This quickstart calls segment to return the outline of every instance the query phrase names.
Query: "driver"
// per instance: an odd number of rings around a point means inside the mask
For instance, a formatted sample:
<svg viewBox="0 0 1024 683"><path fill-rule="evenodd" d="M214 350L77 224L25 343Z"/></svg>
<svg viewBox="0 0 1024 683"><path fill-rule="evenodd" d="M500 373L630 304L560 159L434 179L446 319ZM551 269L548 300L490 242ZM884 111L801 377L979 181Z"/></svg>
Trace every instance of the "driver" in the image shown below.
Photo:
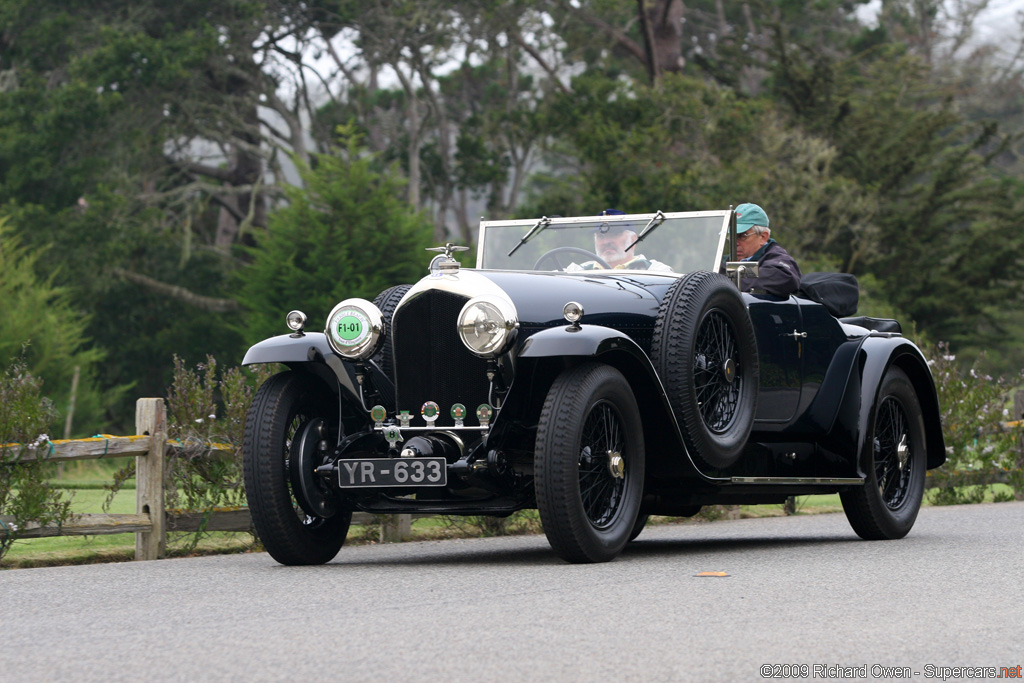
<svg viewBox="0 0 1024 683"><path fill-rule="evenodd" d="M637 236L630 223L603 222L594 230L595 253L614 269L648 270L658 272L672 272L671 267L664 263L634 253L635 243ZM571 264L566 271L605 269L601 263L591 260L580 265ZM607 209L601 212L600 216L625 215L623 211L615 209Z"/></svg>

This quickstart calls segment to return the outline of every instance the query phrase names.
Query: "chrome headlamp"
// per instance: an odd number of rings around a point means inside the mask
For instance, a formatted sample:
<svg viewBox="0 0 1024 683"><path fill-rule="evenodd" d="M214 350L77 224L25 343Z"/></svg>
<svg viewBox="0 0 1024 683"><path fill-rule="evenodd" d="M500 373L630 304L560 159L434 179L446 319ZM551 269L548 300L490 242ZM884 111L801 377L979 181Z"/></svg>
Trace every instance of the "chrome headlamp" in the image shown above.
<svg viewBox="0 0 1024 683"><path fill-rule="evenodd" d="M372 302L359 298L352 298L343 301L333 308L329 316L325 333L332 349L347 360L365 360L377 351L383 339L384 330L383 317L380 311Z"/></svg>
<svg viewBox="0 0 1024 683"><path fill-rule="evenodd" d="M508 299L494 295L477 296L467 302L458 316L458 332L463 343L474 355L487 358L495 357L506 351L515 337L519 324L515 307Z"/></svg>

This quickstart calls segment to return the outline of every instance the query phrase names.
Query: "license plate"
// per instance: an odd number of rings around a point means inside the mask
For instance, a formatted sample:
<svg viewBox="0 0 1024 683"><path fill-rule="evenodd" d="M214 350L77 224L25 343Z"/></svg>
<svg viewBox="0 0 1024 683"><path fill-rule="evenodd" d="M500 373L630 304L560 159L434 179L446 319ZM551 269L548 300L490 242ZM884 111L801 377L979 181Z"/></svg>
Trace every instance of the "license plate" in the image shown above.
<svg viewBox="0 0 1024 683"><path fill-rule="evenodd" d="M447 482L446 460L442 457L416 457L414 458L391 458L347 460L343 459L338 461L339 487L344 488L379 487L406 487L445 486Z"/></svg>

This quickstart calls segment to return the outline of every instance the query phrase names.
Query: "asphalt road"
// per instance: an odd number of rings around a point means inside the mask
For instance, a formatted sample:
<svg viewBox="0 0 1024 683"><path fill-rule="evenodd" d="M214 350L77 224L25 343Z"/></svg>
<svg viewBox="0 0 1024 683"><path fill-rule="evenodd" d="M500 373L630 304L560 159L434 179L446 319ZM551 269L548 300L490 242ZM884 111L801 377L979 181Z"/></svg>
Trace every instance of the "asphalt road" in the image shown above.
<svg viewBox="0 0 1024 683"><path fill-rule="evenodd" d="M314 681L757 681L765 664L792 680L944 680L978 680L983 671L945 672L943 667L1017 667L1024 663L1024 502L925 509L906 540L864 543L855 537L841 514L651 527L612 564L572 566L554 559L543 536L414 543L345 548L331 565L288 569L262 554L0 571L0 681ZM895 667L910 667L910 677L887 678ZM726 572L728 577L697 577L704 571Z"/></svg>

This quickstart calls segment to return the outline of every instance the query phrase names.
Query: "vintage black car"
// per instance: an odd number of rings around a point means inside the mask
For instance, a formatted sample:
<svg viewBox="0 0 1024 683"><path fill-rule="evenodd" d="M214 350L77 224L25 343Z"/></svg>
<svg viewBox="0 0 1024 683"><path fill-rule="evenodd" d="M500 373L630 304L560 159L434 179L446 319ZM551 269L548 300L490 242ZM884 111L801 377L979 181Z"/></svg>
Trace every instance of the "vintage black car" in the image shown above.
<svg viewBox="0 0 1024 683"><path fill-rule="evenodd" d="M750 276L753 263L722 265L735 259L733 211L712 211L482 222L475 269L460 267L452 244L437 249L423 280L383 291L374 302L348 298L330 312L325 333L304 331L306 315L294 310L285 318L292 333L265 340L250 348L243 363L281 363L289 368L263 383L247 417L243 456L246 491L255 529L272 558L289 565L324 563L337 556L354 512L505 516L535 507L555 554L572 563L613 560L642 530L650 515L693 516L706 504L782 504L788 496L838 492L853 530L864 539L894 539L907 535L920 509L926 472L946 459L935 387L926 359L894 321L851 317L813 275L802 290L786 298L739 291L733 272ZM631 244L623 261L603 240L623 234Z"/></svg>

